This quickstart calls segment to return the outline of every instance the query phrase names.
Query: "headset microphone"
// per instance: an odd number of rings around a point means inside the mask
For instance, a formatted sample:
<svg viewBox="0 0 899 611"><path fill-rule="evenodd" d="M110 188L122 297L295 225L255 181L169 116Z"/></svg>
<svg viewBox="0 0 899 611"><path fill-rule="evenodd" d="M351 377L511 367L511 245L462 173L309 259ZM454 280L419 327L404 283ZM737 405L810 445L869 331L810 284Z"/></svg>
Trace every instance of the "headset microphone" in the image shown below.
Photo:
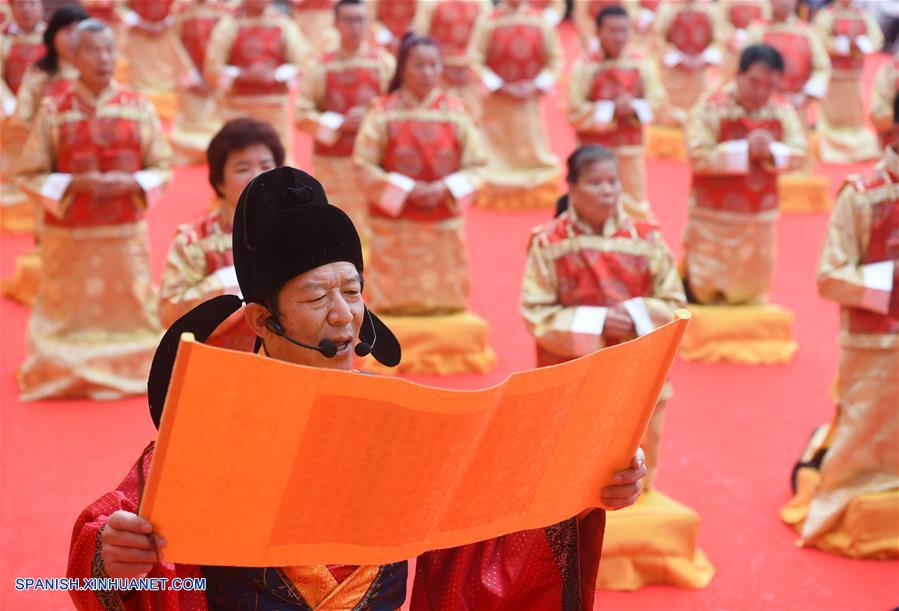
<svg viewBox="0 0 899 611"><path fill-rule="evenodd" d="M318 346L303 343L287 335L282 325L275 317L271 316L266 321L266 327L274 334L297 346L317 351L327 358L333 358L338 353L338 347L336 343L331 340L327 339L322 340ZM354 351L357 356L362 357L369 355L377 341L377 332L367 307L365 311L369 323L372 327L373 340L371 344L361 341L355 346Z"/></svg>
<svg viewBox="0 0 899 611"><path fill-rule="evenodd" d="M368 321L372 328L373 340L371 344L361 341L354 347L355 354L360 357L364 357L370 354L377 340L377 332L369 311L366 307L365 312Z"/></svg>
<svg viewBox="0 0 899 611"><path fill-rule="evenodd" d="M333 358L338 353L338 347L336 343L331 340L327 339L322 340L318 346L303 343L287 335L281 323L273 317L269 317L266 322L266 326L271 332L280 337L297 346L317 351L327 358Z"/></svg>

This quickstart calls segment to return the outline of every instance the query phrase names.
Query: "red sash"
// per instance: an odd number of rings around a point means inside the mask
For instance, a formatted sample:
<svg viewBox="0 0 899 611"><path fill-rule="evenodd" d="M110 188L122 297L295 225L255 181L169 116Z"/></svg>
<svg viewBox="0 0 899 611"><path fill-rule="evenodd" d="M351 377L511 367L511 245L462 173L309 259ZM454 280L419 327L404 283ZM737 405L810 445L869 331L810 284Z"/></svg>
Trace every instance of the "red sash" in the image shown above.
<svg viewBox="0 0 899 611"><path fill-rule="evenodd" d="M365 106L369 101L382 93L380 73L377 68L357 66L340 69L328 70L326 78L326 91L321 110L344 114L351 109L358 106ZM352 154L356 133L342 133L334 145L326 145L315 139L314 152L318 155L336 157L348 157ZM333 62L337 55L331 52L322 60L326 63ZM375 59L379 56L372 50L367 53L368 58Z"/></svg>
<svg viewBox="0 0 899 611"><path fill-rule="evenodd" d="M95 110L79 98L75 90L63 94L62 102L58 107L58 116L68 112L84 113L85 117L60 124L59 129L58 154L55 168L57 172L76 174L91 171L107 172L118 171L133 173L142 169L142 145L138 120L122 118L99 118L94 115ZM80 194L75 196L63 219L47 214L45 220L46 225L73 227L125 224L135 222L143 218L144 212L137 206L129 195L104 198L95 197L89 194ZM138 97L127 92L118 92L109 103L113 105L137 107Z"/></svg>
<svg viewBox="0 0 899 611"><path fill-rule="evenodd" d="M606 100L613 101L623 93L628 93L637 98L642 98L644 94L642 79L639 69L635 66L630 68L599 68L594 77L593 87L588 99L592 101ZM600 133L592 132L582 132L577 135L583 144L598 144L609 147L630 146L638 146L643 144L643 126L637 121L623 123L619 122L617 128L613 131Z"/></svg>
<svg viewBox="0 0 899 611"><path fill-rule="evenodd" d="M706 13L698 10L682 9L677 14L668 31L667 40L684 54L692 56L700 55L713 42L712 25L711 21Z"/></svg>
<svg viewBox="0 0 899 611"><path fill-rule="evenodd" d="M416 0L379 0L377 7L377 13L376 18L397 38L401 38L412 25L416 10Z"/></svg>
<svg viewBox="0 0 899 611"><path fill-rule="evenodd" d="M661 1L662 0L640 0L640 6L644 8L648 9L654 12L656 12Z"/></svg>
<svg viewBox="0 0 899 611"><path fill-rule="evenodd" d="M154 23L160 22L167 18L171 12L173 0L131 0L129 4L131 9L140 16L143 20Z"/></svg>
<svg viewBox="0 0 899 611"><path fill-rule="evenodd" d="M752 3L732 3L728 5L727 15L730 22L735 28L746 30L753 21L763 21L762 7L758 4Z"/></svg>
<svg viewBox="0 0 899 611"><path fill-rule="evenodd" d="M456 172L461 168L462 147L458 137L457 126L449 120L427 120L409 118L388 122L388 140L384 153L382 168L388 172L397 172L418 181L429 182L439 180ZM449 198L433 210L423 210L411 205L405 206L399 218L424 222L434 222L458 216L459 212L452 207ZM393 93L378 110L382 111L394 108L399 97ZM434 110L446 107L446 97L439 94L429 108ZM379 207L374 205L369 208L372 215L384 218L392 218Z"/></svg>
<svg viewBox="0 0 899 611"><path fill-rule="evenodd" d="M248 68L258 63L274 69L285 63L285 51L282 39L282 32L280 27L262 24L241 26L234 43L229 59L228 64L241 68ZM286 83L276 82L270 85L264 85L248 82L239 76L235 81L232 90L233 95L242 96L284 94L289 93Z"/></svg>
<svg viewBox="0 0 899 611"><path fill-rule="evenodd" d="M539 26L527 24L512 24L496 27L493 32L486 61L487 66L505 81L512 82L523 80L533 80L545 66L545 54L543 34Z"/></svg>
<svg viewBox="0 0 899 611"><path fill-rule="evenodd" d="M899 334L899 261L899 198L891 201L884 201L872 206L872 225L867 249L861 261L866 264L891 260L897 263L893 271L893 289L891 294L889 310L886 315L859 308L849 308L849 332L855 334Z"/></svg>
<svg viewBox="0 0 899 611"><path fill-rule="evenodd" d="M3 75L5 80L11 91L15 94L17 93L25 73L30 66L43 56L46 47L41 43L37 44L17 42L13 42L3 68Z"/></svg>
<svg viewBox="0 0 899 611"><path fill-rule="evenodd" d="M584 249L558 257L555 262L558 287L558 303L564 307L587 306L612 307L631 298L651 296L653 286L653 276L648 256L627 254L620 252ZM559 219L549 238L550 244L564 241L571 235L584 234L569 218ZM653 230L649 225L640 224L621 227L613 236L619 238L645 240ZM554 364L568 360L538 347L538 367Z"/></svg>
<svg viewBox="0 0 899 611"><path fill-rule="evenodd" d="M765 170L759 162L750 162L749 171L746 175L724 175L714 176L694 175L692 183L696 204L700 207L722 211L749 213L757 213L776 209L778 204L777 191L777 173ZM781 140L783 128L778 119L770 119L754 121L746 117L735 119L722 119L720 126L720 141L745 139L753 129L766 129L772 133L775 140Z"/></svg>
<svg viewBox="0 0 899 611"><path fill-rule="evenodd" d="M764 36L764 42L778 50L784 58L785 69L781 84L781 90L790 93L800 93L810 77L812 69L812 54L811 45L807 36L801 34L782 31L767 31Z"/></svg>
<svg viewBox="0 0 899 611"><path fill-rule="evenodd" d="M437 5L433 14L431 26L431 35L440 45L446 57L457 57L466 55L469 39L475 22L480 13L480 7L479 3L463 0L445 0Z"/></svg>
<svg viewBox="0 0 899 611"><path fill-rule="evenodd" d="M857 37L866 34L866 24L861 16L855 17L837 17L834 21L833 32L834 36L847 36L851 42ZM842 70L861 70L864 65L864 55L853 48L852 52L847 56L831 56L831 60L833 69Z"/></svg>

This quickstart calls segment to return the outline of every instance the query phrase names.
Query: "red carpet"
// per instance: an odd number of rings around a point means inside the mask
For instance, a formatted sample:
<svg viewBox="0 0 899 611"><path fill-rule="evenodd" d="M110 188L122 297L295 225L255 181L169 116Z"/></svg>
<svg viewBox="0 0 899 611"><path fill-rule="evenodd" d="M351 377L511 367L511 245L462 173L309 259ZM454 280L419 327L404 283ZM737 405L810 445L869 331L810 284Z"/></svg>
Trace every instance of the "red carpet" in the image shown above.
<svg viewBox="0 0 899 611"><path fill-rule="evenodd" d="M663 491L697 510L702 518L701 544L719 571L709 587L699 592L652 586L631 594L600 592L598 603L602 609L889 609L899 604L899 562L852 561L794 547L795 535L777 519L778 508L789 496L788 473L813 426L830 419L833 408L827 393L837 368L837 307L818 298L815 286L816 260L827 219L825 215L783 216L779 229L779 256L772 300L796 311L799 354L791 365L766 367L714 366L677 362L672 377L675 393L667 414L658 484ZM27 309L2 299L0 310L0 519L0 610L71 608L66 593L14 592L14 577L51 577L64 575L71 526L80 510L122 478L154 432L142 398L106 403L77 401L19 404L14 371L23 358ZM418 379L432 384L469 388L493 384L509 373L534 366L533 346L516 308L529 230L551 213L516 214L470 210L467 220L472 277L471 309L487 318L500 365L492 375ZM149 215L155 275L157 279L175 226L201 215L210 197L203 167L179 169L164 199ZM679 254L689 180L685 163L653 161L648 166L649 193L670 245ZM30 245L28 238L3 236L0 242L0 274L10 275L14 256ZM560 114L547 112L555 150L564 157L574 141ZM847 168L822 168L837 186ZM547 103L547 111L559 109L563 98L557 95ZM308 160L308 145L303 141L296 159ZM574 40L569 29L566 40L569 53Z"/></svg>

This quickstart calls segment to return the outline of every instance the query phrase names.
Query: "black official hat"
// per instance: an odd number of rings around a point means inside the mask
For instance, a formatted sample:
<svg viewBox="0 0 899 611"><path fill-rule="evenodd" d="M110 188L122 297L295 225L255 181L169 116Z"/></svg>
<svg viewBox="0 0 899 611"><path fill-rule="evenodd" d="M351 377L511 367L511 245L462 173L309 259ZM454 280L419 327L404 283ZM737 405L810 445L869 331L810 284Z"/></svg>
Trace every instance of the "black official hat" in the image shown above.
<svg viewBox="0 0 899 611"><path fill-rule="evenodd" d="M295 168L280 167L258 175L244 188L235 211L232 240L234 264L243 299L233 295L218 296L199 305L177 320L164 334L154 357L148 382L148 399L151 416L158 429L181 333L192 332L197 342L205 342L215 329L245 303L261 303L278 288L302 273L330 263L344 261L352 263L361 274L363 270L361 240L352 222L343 210L329 204L321 184L310 175ZM386 325L366 308L359 339L370 345L372 356L386 366L396 366L401 360L401 350L398 340Z"/></svg>

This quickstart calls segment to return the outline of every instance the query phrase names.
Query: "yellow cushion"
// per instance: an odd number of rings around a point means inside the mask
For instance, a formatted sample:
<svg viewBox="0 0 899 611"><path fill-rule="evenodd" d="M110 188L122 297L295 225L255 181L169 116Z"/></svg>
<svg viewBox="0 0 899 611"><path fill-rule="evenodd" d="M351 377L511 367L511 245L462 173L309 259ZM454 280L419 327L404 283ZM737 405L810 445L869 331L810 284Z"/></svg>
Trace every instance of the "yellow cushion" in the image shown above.
<svg viewBox="0 0 899 611"><path fill-rule="evenodd" d="M608 512L597 586L602 589L631 591L650 584L665 584L688 588L705 588L716 571L697 544L699 518L695 511L657 491L643 493L634 506L621 510Z"/></svg>
<svg viewBox="0 0 899 611"><path fill-rule="evenodd" d="M856 558L881 559L899 559L899 490L895 489L881 492L861 495L851 501L837 526L812 542L797 541L797 546L809 545L834 554ZM819 471L809 468L801 468L797 477L797 494L780 510L782 520L800 533L808 513L808 509L820 482Z"/></svg>
<svg viewBox="0 0 899 611"><path fill-rule="evenodd" d="M466 373L486 373L493 369L497 358L488 341L488 325L484 319L468 311L453 314L436 316L386 316L380 317L397 337L402 347L402 361L398 367L386 368L370 357L361 360L359 368L381 374L429 374L448 375Z"/></svg>
<svg viewBox="0 0 899 611"><path fill-rule="evenodd" d="M3 294L26 305L32 305L36 296L42 265L38 250L34 249L16 256L13 276L7 279L3 279L0 288Z"/></svg>
<svg viewBox="0 0 899 611"><path fill-rule="evenodd" d="M779 208L784 212L797 213L804 213L825 212L831 210L832 202L829 194L830 182L828 177L817 175L785 174L778 177Z"/></svg>
<svg viewBox="0 0 899 611"><path fill-rule="evenodd" d="M646 155L653 158L685 161L687 158L685 140L683 130L679 128L651 125L646 130Z"/></svg>
<svg viewBox="0 0 899 611"><path fill-rule="evenodd" d="M783 363L791 361L798 347L794 337L794 315L792 311L774 304L743 306L709 306L690 304L692 319L681 345L681 356L688 360L699 360L707 362L727 361L748 364L764 364Z"/></svg>
<svg viewBox="0 0 899 611"><path fill-rule="evenodd" d="M495 188L485 184L478 193L476 205L481 208L497 210L522 210L554 208L560 194L558 182L553 180L528 189L523 188L517 189Z"/></svg>

